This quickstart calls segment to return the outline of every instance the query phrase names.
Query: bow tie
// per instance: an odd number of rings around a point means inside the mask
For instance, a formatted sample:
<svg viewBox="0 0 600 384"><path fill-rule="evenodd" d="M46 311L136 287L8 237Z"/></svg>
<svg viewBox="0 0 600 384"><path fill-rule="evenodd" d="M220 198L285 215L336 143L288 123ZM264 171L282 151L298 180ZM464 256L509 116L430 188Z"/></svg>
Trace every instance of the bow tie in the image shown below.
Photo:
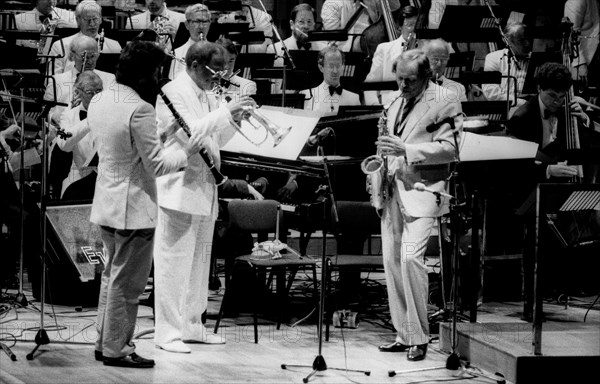
<svg viewBox="0 0 600 384"><path fill-rule="evenodd" d="M81 110L79 112L79 116L80 120L83 120L87 118L87 111Z"/></svg>
<svg viewBox="0 0 600 384"><path fill-rule="evenodd" d="M309 50L312 48L311 42L307 42L302 44L298 43L298 49L302 49Z"/></svg>
<svg viewBox="0 0 600 384"><path fill-rule="evenodd" d="M48 19L52 20L53 19L52 14L47 14L49 15L40 15L39 18L40 22L43 23Z"/></svg>
<svg viewBox="0 0 600 384"><path fill-rule="evenodd" d="M328 87L329 89L330 96L333 96L334 93L336 93L341 96L343 89L340 84L336 87L330 86Z"/></svg>

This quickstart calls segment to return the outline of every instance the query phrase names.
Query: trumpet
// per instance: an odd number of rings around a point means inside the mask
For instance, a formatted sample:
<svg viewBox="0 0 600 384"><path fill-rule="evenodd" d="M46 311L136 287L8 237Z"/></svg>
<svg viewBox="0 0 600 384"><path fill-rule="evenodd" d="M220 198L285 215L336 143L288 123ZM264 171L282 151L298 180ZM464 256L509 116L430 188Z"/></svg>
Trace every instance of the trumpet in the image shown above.
<svg viewBox="0 0 600 384"><path fill-rule="evenodd" d="M257 107L252 106L244 107L244 112L242 115L242 120L244 120L252 127L258 131L261 127L265 129L265 137L260 141L254 141L244 133L240 124L231 119L231 124L244 138L254 145L259 146L267 140L270 133L274 140L273 148L280 144L289 133L292 127L290 126L286 128L280 127L275 124L263 114L259 112Z"/></svg>

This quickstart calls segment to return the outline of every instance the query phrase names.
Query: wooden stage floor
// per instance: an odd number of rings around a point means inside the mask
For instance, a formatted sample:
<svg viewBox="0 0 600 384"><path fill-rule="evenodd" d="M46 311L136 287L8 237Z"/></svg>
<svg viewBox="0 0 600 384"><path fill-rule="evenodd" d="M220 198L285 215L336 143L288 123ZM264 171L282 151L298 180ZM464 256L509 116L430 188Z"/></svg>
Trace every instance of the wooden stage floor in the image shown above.
<svg viewBox="0 0 600 384"><path fill-rule="evenodd" d="M96 308L84 308L80 311L73 307L45 305L44 324L51 342L40 347L30 362L25 357L33 349L36 330L40 323L40 303L34 301L25 308L14 308L2 314L0 332L2 341L10 346L18 361L12 361L2 352L0 358L0 383L285 383L301 383L311 368L290 368L284 371L280 364L312 364L319 350L319 345L314 316L294 327L284 323L279 330L268 321L260 320L260 339L258 345L253 342L253 328L249 317L225 318L219 332L226 341L225 345L190 345L192 354L175 354L156 349L151 334L141 336L136 343L138 353L145 357L154 358L158 364L152 369L135 369L107 367L93 359ZM329 368L369 370L370 376L360 373L328 369L311 378L310 382L321 383L405 383L451 381L462 383L489 383L494 381L484 377L471 378L466 372L444 370L448 354L441 351L438 339L432 342L426 359L420 362L407 362L405 353L379 353L376 346L394 340L394 334L388 327L385 308L378 314L359 315L361 320L357 329L332 328L331 341L322 343L322 354ZM521 332L527 333L530 328L528 324L519 320L520 302L510 303L485 303L480 306L477 319L479 324L517 323ZM546 324L560 321L562 329L568 329L570 324L583 324L584 305L568 307L546 304L545 311L551 314ZM578 350L590 354L600 355L600 346L588 344L585 338L572 338L565 331L565 337L552 343L561 343L576 355ZM138 319L138 333L153 328L152 308L141 304ZM223 294L222 290L210 292L208 328L212 328ZM589 312L585 325L595 332L590 341L599 339L600 310L594 309ZM389 376L388 370L400 371L413 369L420 371ZM306 315L306 306L299 310L297 319ZM30 292L25 291L29 300L33 300ZM489 377L493 372L482 371ZM565 345L574 341L576 345Z"/></svg>

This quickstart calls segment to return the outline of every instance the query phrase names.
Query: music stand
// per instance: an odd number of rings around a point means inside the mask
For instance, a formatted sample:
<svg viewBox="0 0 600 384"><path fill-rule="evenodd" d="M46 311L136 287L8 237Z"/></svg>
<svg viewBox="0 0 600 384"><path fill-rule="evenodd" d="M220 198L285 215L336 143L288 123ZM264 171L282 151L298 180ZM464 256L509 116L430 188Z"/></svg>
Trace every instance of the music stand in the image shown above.
<svg viewBox="0 0 600 384"><path fill-rule="evenodd" d="M222 35L228 36L227 35L232 32L245 33L249 33L249 23L211 23L210 28L207 34L206 39L209 41L215 41Z"/></svg>
<svg viewBox="0 0 600 384"><path fill-rule="evenodd" d="M116 73L117 66L121 53L101 53L98 58L96 65L96 69L106 72L114 74Z"/></svg>
<svg viewBox="0 0 600 384"><path fill-rule="evenodd" d="M484 5L478 6L447 5L444 11L439 27L439 36L450 42L467 42L469 48L471 42L493 42L500 43L502 42L488 8ZM504 26L508 18L509 10L498 6L493 6L494 14L498 15ZM422 35L417 34L420 39Z"/></svg>
<svg viewBox="0 0 600 384"><path fill-rule="evenodd" d="M270 106L281 106L283 94L255 94L249 96L254 99L259 106L265 105ZM290 94L286 96L285 107L300 109L304 109L305 95L303 94Z"/></svg>
<svg viewBox="0 0 600 384"><path fill-rule="evenodd" d="M141 34L145 30L141 29L110 29L105 32L105 36L114 40L118 41L121 46L123 47L130 41L134 40L134 38Z"/></svg>

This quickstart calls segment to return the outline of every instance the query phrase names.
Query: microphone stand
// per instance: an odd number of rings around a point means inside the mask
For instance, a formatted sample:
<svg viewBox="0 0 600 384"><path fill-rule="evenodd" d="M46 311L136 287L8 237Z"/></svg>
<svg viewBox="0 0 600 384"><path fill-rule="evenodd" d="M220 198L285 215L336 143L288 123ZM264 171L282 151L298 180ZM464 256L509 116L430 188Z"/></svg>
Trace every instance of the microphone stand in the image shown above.
<svg viewBox="0 0 600 384"><path fill-rule="evenodd" d="M316 373L330 369L349 372L358 372L363 373L367 376L370 376L371 371L340 368L336 368L328 367L322 354L323 334L323 319L325 311L326 277L326 269L327 258L326 253L327 242L326 238L327 230L327 199L331 203L332 209L332 220L335 225L339 222L334 194L333 194L327 159L323 152L323 148L319 145L317 149L317 153L321 152L323 159L324 180L327 186L319 188L327 196L323 206L322 248L321 286L319 298L318 319L318 353L313 362L312 366L307 365L287 364L281 364L281 368L285 370L289 367L302 367L300 368L312 367L312 372L303 379L303 383L307 383Z"/></svg>
<svg viewBox="0 0 600 384"><path fill-rule="evenodd" d="M273 22L273 19L271 18L270 22L273 32L280 43L281 41L281 47L283 52L283 56L277 56L277 52L275 48L275 44L273 42L273 48L277 58L283 58L284 61L282 69L282 108L285 108L287 81L286 76L287 78L286 71L287 63L289 62L293 71L297 68L293 60L285 43ZM258 0L265 13L268 13L264 4L262 0Z"/></svg>
<svg viewBox="0 0 600 384"><path fill-rule="evenodd" d="M517 70L521 70L521 66L516 58L516 55L507 37L503 31L499 19L495 15L491 6L488 0L484 0L487 6L496 26L507 49L507 76L506 74L507 82L506 99L507 106L506 115L508 119L511 106L515 106L516 106L517 87L517 83L516 78L511 75L511 64L514 60L514 64ZM512 105L510 99L511 79L514 79L515 83L515 101L514 105Z"/></svg>

